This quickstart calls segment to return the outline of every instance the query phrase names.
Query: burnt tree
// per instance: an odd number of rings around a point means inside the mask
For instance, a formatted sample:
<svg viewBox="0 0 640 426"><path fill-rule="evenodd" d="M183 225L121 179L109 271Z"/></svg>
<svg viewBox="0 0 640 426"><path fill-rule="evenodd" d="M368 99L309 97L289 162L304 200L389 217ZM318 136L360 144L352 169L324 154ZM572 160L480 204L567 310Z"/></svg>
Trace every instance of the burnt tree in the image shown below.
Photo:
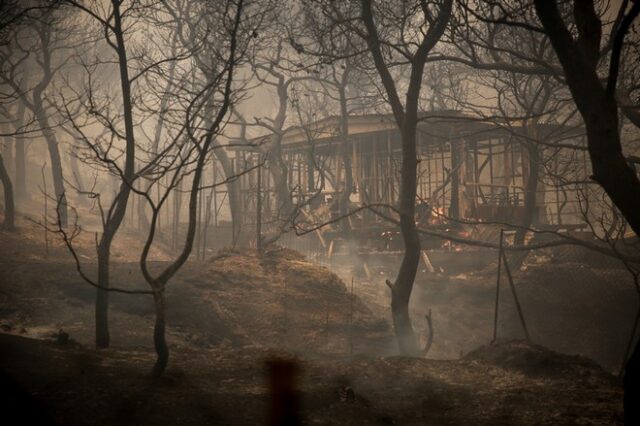
<svg viewBox="0 0 640 426"><path fill-rule="evenodd" d="M640 236L640 181L635 171L629 165L623 153L619 130L619 111L616 96L616 88L624 39L635 19L640 13L640 1L623 2L619 14L622 18L614 28L608 73L603 83L599 73L603 24L593 1L573 0L574 33L567 27L556 1L534 0L535 9L561 63L567 84L586 126L588 150L593 172L591 178L601 186L625 218L637 236ZM640 344L639 340L627 364L624 380L625 386L625 423L634 424L640 419L640 409L637 404L640 392Z"/></svg>
<svg viewBox="0 0 640 426"><path fill-rule="evenodd" d="M404 105L401 100L397 85L389 69L389 64L383 53L383 46L378 25L375 19L371 0L362 0L362 20L366 29L364 36L375 65L385 90L396 122L400 130L402 151L402 164L398 212L400 217L400 224L404 245L404 256L395 282L391 286L392 300L391 304L394 328L401 354L419 356L421 352L413 329L409 313L409 303L420 258L421 246L415 222L415 207L417 187L417 166L416 135L419 101L425 63L430 52L439 40L446 28L452 13L452 0L445 0L440 2L435 18L434 11L423 1L417 8L423 14L424 24L429 29L421 33L421 38L415 50L411 53L408 44L403 52L410 67L410 75Z"/></svg>

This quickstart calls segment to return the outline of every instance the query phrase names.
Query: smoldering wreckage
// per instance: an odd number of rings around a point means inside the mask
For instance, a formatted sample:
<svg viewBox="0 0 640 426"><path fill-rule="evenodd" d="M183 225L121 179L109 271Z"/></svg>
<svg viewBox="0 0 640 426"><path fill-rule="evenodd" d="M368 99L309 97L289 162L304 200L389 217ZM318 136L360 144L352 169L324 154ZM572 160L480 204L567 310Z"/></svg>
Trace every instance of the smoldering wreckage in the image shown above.
<svg viewBox="0 0 640 426"><path fill-rule="evenodd" d="M0 3L0 112L2 201L0 239L0 375L3 422L10 424L271 424L383 425L461 424L639 424L640 216L638 71L640 2L479 0L315 2L289 1L8 0Z"/></svg>

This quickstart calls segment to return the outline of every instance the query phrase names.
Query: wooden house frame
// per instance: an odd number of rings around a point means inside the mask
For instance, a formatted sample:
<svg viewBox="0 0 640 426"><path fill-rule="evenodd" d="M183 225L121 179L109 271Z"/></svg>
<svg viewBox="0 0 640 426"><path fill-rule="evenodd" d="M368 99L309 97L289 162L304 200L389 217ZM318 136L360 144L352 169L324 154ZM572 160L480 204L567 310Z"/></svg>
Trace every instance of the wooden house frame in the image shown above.
<svg viewBox="0 0 640 426"><path fill-rule="evenodd" d="M524 210L524 193L528 180L529 151L524 147L531 142L523 124L489 122L452 111L441 111L421 115L417 133L418 169L417 205L423 203L435 212L453 219L520 223ZM580 129L558 125L536 125L534 129L540 147L546 154L540 157L540 169L534 226L557 226L581 223L577 189L589 176L588 162L584 148L586 142ZM400 134L392 115L349 116L347 141L352 160L354 192L350 197L354 205L371 204L397 205L401 156ZM340 148L340 117L330 117L305 126L294 126L284 131L281 143L283 160L287 167L289 190L294 201L319 191L323 201L335 200L344 174ZM245 170L258 165L274 135L266 135L252 140L248 146L235 149L234 167L238 170ZM240 176L241 199L244 224L255 224L258 172L254 171ZM267 170L262 166L261 185L262 216L267 222L276 212L273 182ZM385 221L372 211L363 211L359 224L368 226ZM558 140L563 147L554 146ZM562 179L574 185L563 184ZM565 148L571 145L580 149Z"/></svg>

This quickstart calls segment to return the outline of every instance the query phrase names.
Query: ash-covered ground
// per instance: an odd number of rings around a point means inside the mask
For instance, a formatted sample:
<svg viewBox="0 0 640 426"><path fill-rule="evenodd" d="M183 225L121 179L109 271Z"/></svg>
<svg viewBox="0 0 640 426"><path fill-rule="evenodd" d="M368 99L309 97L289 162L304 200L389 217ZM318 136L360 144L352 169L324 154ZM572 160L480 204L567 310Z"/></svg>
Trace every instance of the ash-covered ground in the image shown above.
<svg viewBox="0 0 640 426"><path fill-rule="evenodd" d="M498 342L492 343L497 263L452 273L446 270L420 271L411 305L417 331L427 339L425 315L431 309L433 321L433 344L425 359L398 357L389 318L387 278L392 279L395 258L366 259L368 274L360 271L355 261L341 263L337 254L328 269L289 249L273 248L260 256L253 250L222 250L204 262L191 262L171 283L167 295L171 361L164 377L153 380L148 375L154 359L152 336L154 309L149 296L112 293L110 315L112 348L98 351L93 347L93 289L79 278L73 261L53 234L47 255L41 227L22 219L18 233L2 233L0 280L0 367L2 371L5 409L28 418L60 424L263 424L269 394L265 362L275 358L293 359L299 367L296 382L304 424L613 424L622 422L622 390L618 372L635 311L635 292L623 268L603 259L586 261L584 252L559 248L531 254L514 268L514 280L533 343L525 343L506 278L502 282ZM137 264L138 237L123 231L116 241L112 283L122 288L146 288ZM95 270L92 238L88 235L77 241L83 266L90 274ZM158 267L169 258L160 249L155 254Z"/></svg>

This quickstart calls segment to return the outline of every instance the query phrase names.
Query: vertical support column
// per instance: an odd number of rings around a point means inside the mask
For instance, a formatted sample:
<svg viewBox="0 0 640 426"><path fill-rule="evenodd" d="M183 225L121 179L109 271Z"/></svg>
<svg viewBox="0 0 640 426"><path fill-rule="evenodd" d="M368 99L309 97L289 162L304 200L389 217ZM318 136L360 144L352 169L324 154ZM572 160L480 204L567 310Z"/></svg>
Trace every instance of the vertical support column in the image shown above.
<svg viewBox="0 0 640 426"><path fill-rule="evenodd" d="M497 341L497 329L499 310L500 287L501 271L502 260L503 244L503 229L501 229L499 238L500 238L499 242L498 263L497 269L496 292L495 298L494 317L493 342Z"/></svg>
<svg viewBox="0 0 640 426"><path fill-rule="evenodd" d="M493 139L489 139L488 143L489 173L490 189L491 203L495 203L495 188L494 169L493 165L494 161L493 150Z"/></svg>
<svg viewBox="0 0 640 426"><path fill-rule="evenodd" d="M503 141L503 162L504 184L506 187L506 197L505 204L510 207L511 203L510 186L512 182L512 166L511 162L512 158L511 154L512 152L512 144L510 140L505 140L507 141Z"/></svg>
<svg viewBox="0 0 640 426"><path fill-rule="evenodd" d="M461 219L460 208L460 181L463 151L460 149L464 147L461 139L460 141L450 142L451 164L451 197L449 211L449 216L454 219Z"/></svg>

